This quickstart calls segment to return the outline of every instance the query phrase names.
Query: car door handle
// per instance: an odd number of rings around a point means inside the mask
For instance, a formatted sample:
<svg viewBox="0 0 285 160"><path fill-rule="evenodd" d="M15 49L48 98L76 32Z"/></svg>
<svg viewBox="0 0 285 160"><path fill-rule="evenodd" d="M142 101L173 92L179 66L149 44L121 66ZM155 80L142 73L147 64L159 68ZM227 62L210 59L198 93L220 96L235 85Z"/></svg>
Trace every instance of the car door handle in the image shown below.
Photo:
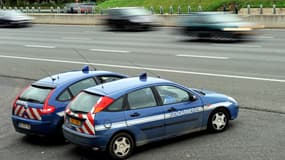
<svg viewBox="0 0 285 160"><path fill-rule="evenodd" d="M136 112L130 115L131 117L135 117L140 116L140 114Z"/></svg>
<svg viewBox="0 0 285 160"><path fill-rule="evenodd" d="M177 109L173 107L172 107L168 109L168 113L169 112L177 111Z"/></svg>

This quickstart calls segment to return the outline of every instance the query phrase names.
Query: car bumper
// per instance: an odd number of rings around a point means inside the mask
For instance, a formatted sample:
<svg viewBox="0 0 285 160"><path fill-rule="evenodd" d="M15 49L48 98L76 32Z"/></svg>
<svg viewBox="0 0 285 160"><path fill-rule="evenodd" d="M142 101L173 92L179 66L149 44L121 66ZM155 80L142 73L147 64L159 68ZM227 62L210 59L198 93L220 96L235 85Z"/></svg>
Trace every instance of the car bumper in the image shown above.
<svg viewBox="0 0 285 160"><path fill-rule="evenodd" d="M82 147L86 147L91 148L95 150L105 151L108 141L109 140L107 136L89 135L81 133L71 129L64 125L63 126L63 134L66 139L72 143L76 145L78 145Z"/></svg>
<svg viewBox="0 0 285 160"><path fill-rule="evenodd" d="M230 107L229 106L230 115L231 115L230 119L233 120L237 118L238 116L239 110L239 106L238 105L234 105Z"/></svg>
<svg viewBox="0 0 285 160"><path fill-rule="evenodd" d="M20 117L12 115L12 121L15 129L17 132L26 134L31 135L33 135L46 136L55 134L57 130L57 126L56 124L51 122L52 121L43 121L27 119ZM19 123L22 123L30 125L30 129L23 128L19 127Z"/></svg>

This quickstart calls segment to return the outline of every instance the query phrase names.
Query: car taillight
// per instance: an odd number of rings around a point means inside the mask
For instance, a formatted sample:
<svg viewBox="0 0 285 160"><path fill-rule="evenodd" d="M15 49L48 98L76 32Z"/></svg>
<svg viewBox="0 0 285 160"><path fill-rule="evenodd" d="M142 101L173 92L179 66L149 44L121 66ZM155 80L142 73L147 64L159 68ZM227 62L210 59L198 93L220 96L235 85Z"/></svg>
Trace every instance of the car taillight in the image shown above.
<svg viewBox="0 0 285 160"><path fill-rule="evenodd" d="M101 111L110 105L114 100L112 98L104 96L103 98L102 96L94 106L95 109L93 113L94 113L94 114L99 112Z"/></svg>
<svg viewBox="0 0 285 160"><path fill-rule="evenodd" d="M54 112L56 108L53 106L48 105L49 100L54 91L53 89L52 92L51 90L47 97L44 103L43 109L41 110L41 114L49 114Z"/></svg>
<svg viewBox="0 0 285 160"><path fill-rule="evenodd" d="M16 107L16 103L19 98L26 89L29 89L27 88L31 86L29 85L28 85L23 89L21 90L23 91L20 91L13 102L12 106L13 104L13 107Z"/></svg>

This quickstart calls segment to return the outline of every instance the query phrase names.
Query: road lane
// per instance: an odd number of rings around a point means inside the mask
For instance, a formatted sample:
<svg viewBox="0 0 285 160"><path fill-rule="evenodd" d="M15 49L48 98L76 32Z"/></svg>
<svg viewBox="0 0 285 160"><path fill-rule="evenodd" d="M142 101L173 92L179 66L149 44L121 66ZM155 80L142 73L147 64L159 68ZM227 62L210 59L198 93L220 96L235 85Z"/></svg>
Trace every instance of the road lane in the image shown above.
<svg viewBox="0 0 285 160"><path fill-rule="evenodd" d="M277 38L284 38L283 30L262 30L263 34L270 38L265 38L256 36L249 41L238 43L188 40L183 36L175 34L174 28L162 28L156 31L146 32L111 32L105 31L102 27L84 26L62 26L36 25L35 27L15 30L13 29L6 29L0 30L1 35L0 40L0 55L3 55L0 59L0 75L22 77L33 79L37 79L47 75L47 72L54 73L65 71L71 69L77 69L89 62L94 64L98 69L105 70L119 71L127 74L136 75L144 71L155 72L165 78L181 83L187 82L187 86L190 83L192 87L204 88L230 94L241 101L242 107L274 111L277 112L285 112L285 101L282 97L285 93L284 85L279 83L285 81L285 71L284 44ZM31 58L58 60L58 62L46 61L35 61L16 59L18 60L3 58L6 56L11 56ZM28 44L38 46L52 46L56 48L38 48L24 47ZM213 57L230 57L225 60L216 59L196 58L204 56ZM58 63L65 61L79 62L81 63ZM180 57L175 55L193 56L191 57ZM74 37L69 39L61 37Z"/></svg>
<svg viewBox="0 0 285 160"><path fill-rule="evenodd" d="M29 138L15 132L12 126L10 118L12 101L21 88L30 83L35 79L45 77L49 74L73 70L79 70L83 64L90 62L98 69L119 72L134 76L146 71L150 76L154 76L153 72L164 78L192 87L212 90L230 95L238 100L242 109L237 120L231 123L229 130L220 134L210 134L200 133L187 135L182 137L140 147L130 159L194 159L230 159L234 160L247 159L269 159L276 160L285 159L285 155L283 151L285 140L284 136L285 90L283 80L285 80L285 60L284 51L285 47L282 41L285 37L284 30L264 30L264 37L256 37L250 41L239 43L224 43L212 41L193 41L179 35L175 35L172 28L164 28L160 30L149 32L106 32L101 27L87 26L68 26L36 25L32 28L14 29L0 29L0 87L1 91L0 96L0 159L9 159L13 160L24 159L34 160L43 159L107 159L104 154L81 149L67 143L57 143L49 140ZM189 55L223 57L230 57L225 60L188 57L178 57L177 54ZM24 47L28 45L54 46L57 48L38 48ZM245 79L235 77L219 76L217 75L232 75L245 77ZM248 77L262 78L266 80L248 79ZM124 53L115 53L110 51L129 51ZM276 79L282 81L269 81L265 79ZM91 52L90 49L97 49Z"/></svg>

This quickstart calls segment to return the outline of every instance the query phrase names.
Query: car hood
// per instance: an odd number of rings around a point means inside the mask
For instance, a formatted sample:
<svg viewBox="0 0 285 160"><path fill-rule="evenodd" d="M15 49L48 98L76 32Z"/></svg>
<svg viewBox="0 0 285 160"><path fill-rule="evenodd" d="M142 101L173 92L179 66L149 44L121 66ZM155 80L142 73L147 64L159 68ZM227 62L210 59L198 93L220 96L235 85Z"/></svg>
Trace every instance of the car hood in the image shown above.
<svg viewBox="0 0 285 160"><path fill-rule="evenodd" d="M196 89L192 88L192 90L193 90L200 95L201 98L204 103L205 104L209 104L225 102L229 102L233 104L237 104L237 101L233 98L224 94L219 93L212 91L200 89Z"/></svg>

